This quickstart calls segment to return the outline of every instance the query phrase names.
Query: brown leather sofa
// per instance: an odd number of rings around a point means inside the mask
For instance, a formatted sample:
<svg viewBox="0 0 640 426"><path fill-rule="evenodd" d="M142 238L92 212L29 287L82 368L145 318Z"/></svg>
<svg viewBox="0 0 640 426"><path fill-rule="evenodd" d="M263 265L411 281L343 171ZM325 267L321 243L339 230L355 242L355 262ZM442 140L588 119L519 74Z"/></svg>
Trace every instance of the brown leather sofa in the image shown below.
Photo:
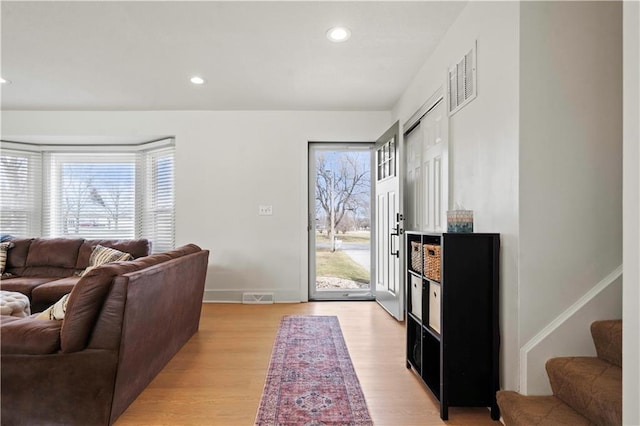
<svg viewBox="0 0 640 426"><path fill-rule="evenodd" d="M62 296L70 292L80 278L78 274L89 266L89 259L93 248L97 245L113 248L130 254L134 258L150 255L151 243L146 239L120 240L87 240L79 238L70 239L64 238L32 238L11 240L14 245L7 253L7 264L5 272L12 275L0 279L0 289L10 291L19 292L28 296L31 302L31 312L40 312L59 300Z"/></svg>
<svg viewBox="0 0 640 426"><path fill-rule="evenodd" d="M109 425L117 419L198 329L209 253L191 244L166 253L141 257L132 261L109 263L96 268L77 280L71 291L63 321L37 319L35 314L26 318L1 317L1 425Z"/></svg>

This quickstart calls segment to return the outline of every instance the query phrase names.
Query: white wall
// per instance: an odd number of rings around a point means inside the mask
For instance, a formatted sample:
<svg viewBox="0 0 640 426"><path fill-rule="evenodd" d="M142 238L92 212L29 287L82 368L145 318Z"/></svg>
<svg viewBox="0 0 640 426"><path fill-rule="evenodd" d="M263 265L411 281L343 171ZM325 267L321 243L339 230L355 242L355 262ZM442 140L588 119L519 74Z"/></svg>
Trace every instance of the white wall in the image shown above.
<svg viewBox="0 0 640 426"><path fill-rule="evenodd" d="M2 111L2 134L15 137L23 135L70 136L176 136L176 241L178 245L193 242L211 251L205 294L205 300L239 301L242 291L273 291L277 301L300 301L306 298L306 218L307 200L306 153L308 141L373 141L391 124L389 112L81 112L50 112ZM258 216L258 207L261 203L273 205L274 216Z"/></svg>
<svg viewBox="0 0 640 426"><path fill-rule="evenodd" d="M613 278L610 286L600 292L594 300L586 303L551 335L542 337L523 358L525 365L519 365L519 350L597 284L606 281L622 263L622 166L621 4L608 2L470 2L394 108L392 117L404 123L445 81L446 70L478 40L478 97L450 119L450 203L459 203L475 211L475 231L500 232L502 236L501 279L502 389L519 389L530 375L534 384L545 384L520 391L547 391L543 364L553 351L591 351L589 323L591 318L619 318L621 314L620 280ZM561 341L565 335L578 335L578 342L560 348L549 343ZM520 368L525 370L523 383L519 379ZM578 325L580 318L586 319L587 323Z"/></svg>
<svg viewBox="0 0 640 426"><path fill-rule="evenodd" d="M520 169L519 337L523 345L622 263L622 21L621 2L523 2L521 6L520 29ZM543 374L545 360L554 354L547 353L532 359L523 368ZM611 308L603 319L621 318L620 304L612 304ZM588 323L573 331L590 340ZM523 393L542 393L547 389L527 387Z"/></svg>
<svg viewBox="0 0 640 426"><path fill-rule="evenodd" d="M622 312L622 278L620 272L621 268L609 278L615 278L610 282L606 282L595 297L591 298L586 295L585 300L581 300L577 309L571 309L570 315L562 316L550 325L552 330L548 334L544 328L540 334L540 341L534 340L530 346L526 344L521 350L521 392L538 395L551 395L552 391L546 371L545 364L547 360L554 357L575 356L596 356L596 352L590 332L590 324L598 320L611 318L611 312Z"/></svg>
<svg viewBox="0 0 640 426"><path fill-rule="evenodd" d="M450 182L450 203L461 203L466 208L474 210L474 232L497 232L501 234L501 380L503 388L516 389L518 376L518 338L517 334L518 300L517 290L518 216L518 54L519 4L515 2L470 2L463 11L432 55L428 58L393 110L393 116L402 124L441 86L445 85L447 68L458 61L477 41L477 98L451 117L449 124Z"/></svg>
<svg viewBox="0 0 640 426"><path fill-rule="evenodd" d="M640 424L640 351L640 205L640 151L639 147L640 133L639 123L640 111L640 89L638 76L640 75L640 3L628 1L623 4L624 52L624 78L623 83L624 93L624 191L623 224L624 228L623 247L624 251L623 314L623 354L624 366L623 389L623 425L636 425Z"/></svg>

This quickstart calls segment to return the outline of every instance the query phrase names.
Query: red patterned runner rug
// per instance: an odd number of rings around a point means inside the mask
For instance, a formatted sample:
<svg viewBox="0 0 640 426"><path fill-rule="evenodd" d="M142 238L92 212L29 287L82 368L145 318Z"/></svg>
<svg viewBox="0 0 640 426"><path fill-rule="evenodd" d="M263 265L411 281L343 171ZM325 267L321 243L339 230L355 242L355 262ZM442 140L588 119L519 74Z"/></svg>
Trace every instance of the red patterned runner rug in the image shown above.
<svg viewBox="0 0 640 426"><path fill-rule="evenodd" d="M360 426L373 424L344 340L337 317L333 316L284 316L281 321L274 346L262 398L256 419L256 425L264 426L291 425L317 426L324 425L347 425Z"/></svg>

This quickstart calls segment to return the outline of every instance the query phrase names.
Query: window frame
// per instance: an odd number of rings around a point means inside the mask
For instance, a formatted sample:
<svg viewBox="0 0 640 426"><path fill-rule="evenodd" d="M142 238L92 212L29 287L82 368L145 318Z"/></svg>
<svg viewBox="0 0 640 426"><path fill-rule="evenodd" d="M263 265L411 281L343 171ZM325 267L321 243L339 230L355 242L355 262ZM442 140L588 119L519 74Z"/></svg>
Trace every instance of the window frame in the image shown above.
<svg viewBox="0 0 640 426"><path fill-rule="evenodd" d="M133 225L127 238L148 238L152 243L152 252L165 251L175 247L175 138L169 137L138 144L82 145L51 145L6 141L0 141L0 153L23 154L39 160L39 174L30 175L29 179L34 182L33 189L34 204L30 213L34 217L25 230L25 235L14 235L20 237L76 237L76 235L62 233L62 228L56 225L61 219L62 193L62 169L65 164L75 163L82 164L84 155L88 162L94 163L114 161L118 157L125 158L134 165L133 180ZM158 209L154 209L154 200L159 198L158 189L164 189L166 193L160 194L166 204L162 209L163 213L169 217L164 221L161 233L156 232L160 227L148 222L158 215ZM169 169L169 182L160 187L154 180L154 169L157 177L157 162L161 159L167 159ZM91 239L116 238L123 238L122 235L108 236L104 233L93 235L77 235L77 237ZM0 192L0 200L5 195Z"/></svg>

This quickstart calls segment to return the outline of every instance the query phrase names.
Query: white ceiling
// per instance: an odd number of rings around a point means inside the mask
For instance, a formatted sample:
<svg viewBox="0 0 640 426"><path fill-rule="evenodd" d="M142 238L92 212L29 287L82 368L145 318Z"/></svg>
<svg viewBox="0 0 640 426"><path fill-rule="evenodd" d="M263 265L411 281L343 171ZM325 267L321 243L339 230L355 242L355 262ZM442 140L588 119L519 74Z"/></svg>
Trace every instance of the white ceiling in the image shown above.
<svg viewBox="0 0 640 426"><path fill-rule="evenodd" d="M1 1L1 75L13 83L2 86L2 110L389 110L466 4L458 1L383 2L305 1L293 2L185 1L13 2ZM352 38L346 43L330 43L324 35L334 25L345 25L352 30ZM188 80L194 73L204 77L208 84L194 87Z"/></svg>

